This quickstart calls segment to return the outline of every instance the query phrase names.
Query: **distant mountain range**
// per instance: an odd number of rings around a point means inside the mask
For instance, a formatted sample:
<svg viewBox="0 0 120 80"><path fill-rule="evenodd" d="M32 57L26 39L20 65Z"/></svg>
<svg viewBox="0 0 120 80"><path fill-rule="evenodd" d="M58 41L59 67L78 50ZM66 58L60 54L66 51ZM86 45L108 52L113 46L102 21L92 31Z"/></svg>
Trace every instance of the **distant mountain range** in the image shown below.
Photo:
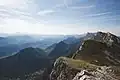
<svg viewBox="0 0 120 80"><path fill-rule="evenodd" d="M4 57L3 56L0 60L0 80L10 80L8 79L15 80L64 80L112 80L119 80L120 78L120 38L115 35L108 32L109 33L99 32L96 33L88 33L84 36L68 36L61 39L62 38L52 39L48 38L43 40L43 42L39 42L39 41L35 43L30 42L22 44L28 48L21 46L24 49L19 49L14 47L13 46L13 51L14 49L18 49L18 52L15 53L11 55ZM33 47L37 45L41 45L46 42L47 47L45 48L37 47ZM1 51L7 49L8 52L10 52L9 49L5 48L1 49L0 47ZM11 44L10 43L10 48L12 48Z"/></svg>
<svg viewBox="0 0 120 80"><path fill-rule="evenodd" d="M0 49L1 49L0 51L2 54L0 55L4 57L1 57L0 62L1 66L0 67L0 79L4 79L4 75L8 77L13 76L11 77L16 77L20 76L25 78L24 79L26 78L25 74L27 74L27 76L36 71L40 70L44 72L44 70L49 69L52 65L54 60L56 60L53 58L58 58L60 56L66 56L71 53L72 53L73 49L72 51L72 45L75 44L75 47L77 44L75 43L79 40L74 37L70 37L62 39L58 38L59 39L58 41L55 37L55 39L51 38L53 39L48 38L44 40L35 42L32 42L16 44L8 44L5 46L1 46ZM39 45L41 45L43 47L45 46L42 44L51 45L49 46L45 49L40 49ZM45 75L46 74L50 73L51 70L46 73L45 71ZM18 37L17 39L21 39L22 38ZM14 41L14 39L10 37L9 39L13 39ZM22 40L25 42L23 37ZM75 50L76 52L76 47L75 48L74 52ZM14 52L16 53L12 53L14 54L11 53ZM3 56L6 55L8 56ZM25 39L27 39L26 37ZM70 48L71 50L69 50ZM16 52L14 51L18 51ZM8 41L9 43L9 40ZM39 46L36 46L37 45Z"/></svg>
<svg viewBox="0 0 120 80"><path fill-rule="evenodd" d="M0 37L0 57L8 56L17 52L22 49L29 47L35 47L44 49L52 45L52 44L60 42L60 41L65 39L68 37L66 36L67 37L63 36L34 36L22 35L24 36L21 35L19 36L14 36Z"/></svg>

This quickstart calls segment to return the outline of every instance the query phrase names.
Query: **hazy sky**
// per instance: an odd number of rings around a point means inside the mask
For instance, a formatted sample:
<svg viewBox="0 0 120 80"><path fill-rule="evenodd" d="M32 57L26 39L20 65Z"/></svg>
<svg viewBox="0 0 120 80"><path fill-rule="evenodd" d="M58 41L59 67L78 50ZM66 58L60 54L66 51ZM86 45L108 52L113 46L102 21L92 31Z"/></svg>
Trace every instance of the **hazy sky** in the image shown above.
<svg viewBox="0 0 120 80"><path fill-rule="evenodd" d="M109 31L116 34L120 35L120 0L0 0L0 33L15 33L42 34L79 34L87 32L102 31Z"/></svg>

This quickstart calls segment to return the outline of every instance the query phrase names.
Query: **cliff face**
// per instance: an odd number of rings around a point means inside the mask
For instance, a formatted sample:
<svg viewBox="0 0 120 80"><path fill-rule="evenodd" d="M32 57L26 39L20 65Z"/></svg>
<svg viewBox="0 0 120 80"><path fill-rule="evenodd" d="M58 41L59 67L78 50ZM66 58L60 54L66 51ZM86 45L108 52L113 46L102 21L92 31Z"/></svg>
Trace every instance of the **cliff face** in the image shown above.
<svg viewBox="0 0 120 80"><path fill-rule="evenodd" d="M120 39L116 36L110 33L106 33L98 32L99 33L90 34L90 33L83 37L84 40L82 45L80 46L79 50L76 51L71 58L61 57L56 60L54 64L54 67L50 75L50 80L120 80Z"/></svg>

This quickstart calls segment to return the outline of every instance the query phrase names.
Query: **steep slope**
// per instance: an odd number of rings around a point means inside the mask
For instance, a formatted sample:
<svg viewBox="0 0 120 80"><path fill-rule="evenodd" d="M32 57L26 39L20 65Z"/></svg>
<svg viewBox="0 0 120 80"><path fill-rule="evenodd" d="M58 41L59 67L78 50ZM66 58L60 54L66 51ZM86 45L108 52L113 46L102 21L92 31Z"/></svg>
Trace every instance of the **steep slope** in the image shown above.
<svg viewBox="0 0 120 80"><path fill-rule="evenodd" d="M53 44L45 49L45 51L47 54L51 53L52 50L56 47L57 43L56 43L54 44Z"/></svg>
<svg viewBox="0 0 120 80"><path fill-rule="evenodd" d="M52 57L57 57L66 55L67 52L68 54L69 49L69 45L65 43L62 41L61 42L57 44L55 48L50 52L49 56Z"/></svg>
<svg viewBox="0 0 120 80"><path fill-rule="evenodd" d="M61 57L56 60L54 64L54 67L50 75L50 80L119 80L120 78L120 41L119 43L120 39L118 37L110 33L96 32L98 33L90 33L86 35L86 36L81 39L83 39L83 43L82 44L77 51L73 55L71 58Z"/></svg>
<svg viewBox="0 0 120 80"><path fill-rule="evenodd" d="M95 63L99 65L105 65L103 64L107 65L111 65L111 64L115 65L119 65L120 61L120 53L119 55L120 51L120 41L119 43L120 39L118 37L110 33L107 33L97 32L93 39L93 36L91 40L89 37L89 40L84 41L83 45L82 45L76 53L77 54L74 54L73 58L76 59L82 59L88 61L92 63Z"/></svg>
<svg viewBox="0 0 120 80"><path fill-rule="evenodd" d="M49 54L50 57L57 58L61 56L68 56L69 57L73 55L71 54L77 52L75 51L79 49L80 42L79 44L79 42L71 44L67 44L62 41L63 42L61 42L57 44L56 45L54 49L53 48Z"/></svg>
<svg viewBox="0 0 120 80"><path fill-rule="evenodd" d="M0 59L0 78L3 77L7 77L5 76L12 77L25 77L25 75L32 73L38 70L41 70L45 68L51 67L51 62L49 58L44 54L46 54L43 50L36 48L29 47L29 48L24 49L14 55L4 58Z"/></svg>
<svg viewBox="0 0 120 80"><path fill-rule="evenodd" d="M73 58L75 59L79 59L87 61L91 63L93 63L97 65L120 65L120 59L119 55L120 51L119 48L111 46L112 47L108 47L105 43L99 42L92 40L88 40L86 41L85 41L80 50L77 50L79 51L75 54L74 54Z"/></svg>
<svg viewBox="0 0 120 80"><path fill-rule="evenodd" d="M82 39L81 39L77 37L78 38L72 37L68 37L68 38L52 46L53 47L49 54L49 56L59 58L57 57L64 56L68 56L69 54L69 58L72 54L72 53L76 52L76 49L77 51L80 45L81 45ZM50 48L49 46L48 50Z"/></svg>

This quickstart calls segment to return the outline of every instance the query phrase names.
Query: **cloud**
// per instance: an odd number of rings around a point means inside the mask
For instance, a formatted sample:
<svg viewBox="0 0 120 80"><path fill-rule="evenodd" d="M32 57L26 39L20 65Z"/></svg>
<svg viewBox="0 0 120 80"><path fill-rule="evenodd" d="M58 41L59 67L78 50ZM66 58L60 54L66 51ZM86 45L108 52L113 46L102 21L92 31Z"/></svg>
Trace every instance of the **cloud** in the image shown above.
<svg viewBox="0 0 120 80"><path fill-rule="evenodd" d="M5 8L11 8L25 10L29 10L30 12L30 8L32 11L33 8L37 9L38 7L38 6L35 1L37 0L0 0L0 6L4 7Z"/></svg>
<svg viewBox="0 0 120 80"><path fill-rule="evenodd" d="M87 15L87 17L93 17L100 16L107 15L113 12L102 12L104 13L99 13L95 14Z"/></svg>
<svg viewBox="0 0 120 80"><path fill-rule="evenodd" d="M20 9L7 8L0 8L0 16L3 16L5 18L19 18L19 17L24 15L25 16L31 16L31 14L27 12L19 10Z"/></svg>
<svg viewBox="0 0 120 80"><path fill-rule="evenodd" d="M99 30L100 31L111 32L118 35L120 34L119 29L120 31L120 27L115 27L117 28L112 27L108 28L109 27L104 27L98 26L100 27L94 26L91 27L90 25L77 23L75 24L70 23L72 24L46 24L38 23L34 24L27 22L23 20L15 19L7 19L6 22L6 24L2 25L0 23L0 33L2 33L6 32L10 34L15 34L13 33L19 32L25 34L44 34L48 35L53 34L59 35L60 34L64 35L73 34L79 34L84 33L89 31L90 32L95 32ZM14 26L13 24L14 21Z"/></svg>
<svg viewBox="0 0 120 80"><path fill-rule="evenodd" d="M88 17L96 17L108 15L112 13L113 12L105 12L101 13L91 14L80 16L81 18Z"/></svg>
<svg viewBox="0 0 120 80"><path fill-rule="evenodd" d="M51 3L48 3L49 0L1 0L0 3L0 32L14 33L17 32L25 33L42 34L76 34L83 33L88 31L93 32L98 30L105 31L111 31L115 33L119 32L120 28L115 28L115 29L107 27L108 28L104 28L96 27L100 23L102 26L107 26L103 23L103 25L102 25L102 21L105 19L101 20L98 19L102 19L104 17L106 17L105 21L106 20L118 20L118 18L107 18L113 13L109 11L107 12L103 12L100 10L99 9L100 13L96 13L98 12L98 10L94 10L93 12L89 12L87 11L93 11L91 10L88 9L92 9L98 5L95 6L95 4L83 4L81 3L76 5L76 2L74 1L79 1L81 0L61 0L57 2L56 0L51 0ZM78 22L78 21L75 20L79 19L81 24L74 24ZM1 25L1 21L3 21L6 23L2 24ZM88 12L88 14L86 15L82 13L86 13ZM55 16L50 14L55 14L53 13L57 14ZM63 22L62 24L62 20L64 20ZM74 11L72 10L75 9ZM46 16L49 15L51 16ZM95 24L92 23L94 22ZM73 1L73 3L71 2ZM46 23L48 24L45 24ZM115 32L116 31L118 32Z"/></svg>
<svg viewBox="0 0 120 80"><path fill-rule="evenodd" d="M67 0L63 0L64 6L68 7L69 4Z"/></svg>
<svg viewBox="0 0 120 80"><path fill-rule="evenodd" d="M62 8L63 7L68 8L69 6L72 2L72 0L60 0L63 2L59 4L55 4L57 5L53 8Z"/></svg>
<svg viewBox="0 0 120 80"><path fill-rule="evenodd" d="M28 0L1 0L0 3L1 6L4 6L13 8L17 7L16 8L20 7L19 8L24 5L26 5Z"/></svg>
<svg viewBox="0 0 120 80"><path fill-rule="evenodd" d="M42 10L37 13L37 14L41 16L47 15L55 12L54 10Z"/></svg>
<svg viewBox="0 0 120 80"><path fill-rule="evenodd" d="M8 0L10 1L6 0L4 1L2 0L0 3L0 21L6 21L8 19L19 19L29 21L34 21L32 22L36 21L34 17L34 15L37 15L35 14L33 15L34 10L37 9L38 9L37 4L34 3L34 0L29 1L31 0ZM34 6L35 5L37 6ZM36 9L33 9L34 8Z"/></svg>
<svg viewBox="0 0 120 80"><path fill-rule="evenodd" d="M94 6L96 5L92 5L88 6L73 6L68 8L75 9L88 9L96 7Z"/></svg>
<svg viewBox="0 0 120 80"><path fill-rule="evenodd" d="M87 30L91 31L95 31L97 29L90 28L86 26L85 25L83 29L83 27L78 27L83 25L75 24L62 24L58 25L52 24L45 24L37 23L35 24L29 23L23 20L15 19L7 19L6 22L7 23L3 25L5 26L1 25L0 26L0 33L6 32L10 34L16 33L19 32L25 34L44 34L48 35L53 34L59 34L57 35L62 34L62 35L65 34L63 35L72 34L80 34L86 32ZM14 26L13 24L14 21Z"/></svg>
<svg viewBox="0 0 120 80"><path fill-rule="evenodd" d="M37 6L41 4L37 3L36 4L36 0L1 0L0 3L0 19L7 18L12 18L25 20L29 21L32 20L38 22L40 21L38 20L37 16L42 16L50 14L55 12L55 11L51 9L47 9L39 11L40 7Z"/></svg>
<svg viewBox="0 0 120 80"><path fill-rule="evenodd" d="M97 20L106 21L116 21L120 20L120 15L115 15L117 16L106 16L94 18Z"/></svg>

